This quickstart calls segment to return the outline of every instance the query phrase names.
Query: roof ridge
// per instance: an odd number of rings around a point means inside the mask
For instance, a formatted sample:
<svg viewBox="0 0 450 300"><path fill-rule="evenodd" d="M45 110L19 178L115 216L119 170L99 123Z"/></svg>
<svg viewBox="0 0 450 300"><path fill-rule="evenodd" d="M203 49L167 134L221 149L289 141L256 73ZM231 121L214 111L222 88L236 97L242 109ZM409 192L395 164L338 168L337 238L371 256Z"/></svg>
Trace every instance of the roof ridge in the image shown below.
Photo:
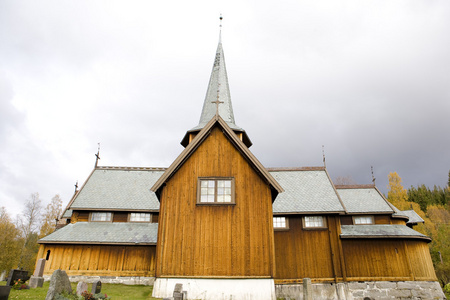
<svg viewBox="0 0 450 300"><path fill-rule="evenodd" d="M376 186L373 184L353 184L351 185L335 185L336 189L352 189L373 188Z"/></svg>
<svg viewBox="0 0 450 300"><path fill-rule="evenodd" d="M117 166L99 166L95 168L101 170L130 170L134 171L141 170L162 171L164 171L168 168L164 167L135 167Z"/></svg>
<svg viewBox="0 0 450 300"><path fill-rule="evenodd" d="M325 167L321 166L317 166L313 167L274 167L266 168L267 171L320 171L325 170Z"/></svg>

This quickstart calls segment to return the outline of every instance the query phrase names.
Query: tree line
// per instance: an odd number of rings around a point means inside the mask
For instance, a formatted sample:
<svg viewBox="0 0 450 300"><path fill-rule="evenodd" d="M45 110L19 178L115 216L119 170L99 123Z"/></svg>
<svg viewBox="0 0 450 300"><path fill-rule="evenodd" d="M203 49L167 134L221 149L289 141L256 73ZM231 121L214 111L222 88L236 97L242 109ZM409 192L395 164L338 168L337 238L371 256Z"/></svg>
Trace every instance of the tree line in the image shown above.
<svg viewBox="0 0 450 300"><path fill-rule="evenodd" d="M27 201L20 215L19 213L13 220L4 206L0 208L0 243L0 272L9 270L15 268L21 268L32 273L34 270L36 259L39 248L37 240L53 232L56 228L56 221L62 212L62 201L59 195L55 195L47 206L43 207L42 202L38 193L33 193Z"/></svg>
<svg viewBox="0 0 450 300"><path fill-rule="evenodd" d="M402 178L395 172L389 174L388 195L388 201L401 210L409 210L413 209L425 222L413 227L414 229L432 238L432 242L429 245L430 252L438 279L442 286L450 282L450 171L447 186L443 188L436 185L431 189L422 184L416 187L412 186L406 190L402 185Z"/></svg>

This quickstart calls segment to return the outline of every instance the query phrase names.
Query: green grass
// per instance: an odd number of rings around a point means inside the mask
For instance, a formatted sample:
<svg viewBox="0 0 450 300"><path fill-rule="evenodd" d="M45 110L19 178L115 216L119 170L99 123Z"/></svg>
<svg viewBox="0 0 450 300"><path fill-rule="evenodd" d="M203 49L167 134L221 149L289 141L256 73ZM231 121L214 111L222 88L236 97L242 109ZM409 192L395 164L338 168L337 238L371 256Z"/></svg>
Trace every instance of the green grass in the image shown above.
<svg viewBox="0 0 450 300"><path fill-rule="evenodd" d="M102 283L102 292L108 295L113 300L126 300L130 299L137 300L156 300L162 298L155 298L151 297L153 286L133 285L112 284ZM39 288L26 290L15 290L11 289L9 299L23 299L44 300L46 296L49 286L49 282L45 282L43 288ZM77 283L72 283L72 288L75 293L77 284ZM92 284L88 284L88 290L91 291ZM4 285L7 283L3 281L0 285Z"/></svg>

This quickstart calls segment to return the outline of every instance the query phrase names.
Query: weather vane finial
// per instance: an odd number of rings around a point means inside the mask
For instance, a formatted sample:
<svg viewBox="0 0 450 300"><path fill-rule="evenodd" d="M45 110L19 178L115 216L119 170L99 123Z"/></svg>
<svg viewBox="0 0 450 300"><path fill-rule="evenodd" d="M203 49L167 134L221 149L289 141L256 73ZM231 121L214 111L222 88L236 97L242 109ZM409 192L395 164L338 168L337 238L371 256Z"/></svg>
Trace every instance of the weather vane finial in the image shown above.
<svg viewBox="0 0 450 300"><path fill-rule="evenodd" d="M96 155L95 153L96 159L95 166L96 168L98 164L98 160L100 159L99 153L100 147L100 143L98 143L98 151Z"/></svg>
<svg viewBox="0 0 450 300"><path fill-rule="evenodd" d="M221 36L222 22L223 18L221 13L220 16L219 20L220 18L219 32L219 42L221 42Z"/></svg>
<svg viewBox="0 0 450 300"><path fill-rule="evenodd" d="M375 186L375 182L376 178L374 176L373 166L371 166L371 172L373 185Z"/></svg>
<svg viewBox="0 0 450 300"><path fill-rule="evenodd" d="M324 145L322 145L323 162L325 169L326 167L326 163L325 156Z"/></svg>

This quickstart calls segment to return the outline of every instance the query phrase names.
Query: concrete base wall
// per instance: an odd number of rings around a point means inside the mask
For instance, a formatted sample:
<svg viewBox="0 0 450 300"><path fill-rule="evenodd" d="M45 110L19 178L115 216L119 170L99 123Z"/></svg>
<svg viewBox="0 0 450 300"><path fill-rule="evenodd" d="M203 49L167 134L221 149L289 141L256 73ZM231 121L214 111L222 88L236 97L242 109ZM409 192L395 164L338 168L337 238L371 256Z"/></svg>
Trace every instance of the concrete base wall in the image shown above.
<svg viewBox="0 0 450 300"><path fill-rule="evenodd" d="M175 285L178 283L184 284L182 290L187 292L187 299L212 300L275 300L275 287L273 279L207 279L185 278L157 278L154 284L153 293L153 297L161 298L172 297Z"/></svg>
<svg viewBox="0 0 450 300"><path fill-rule="evenodd" d="M389 299L396 300L404 300L408 299L412 300L427 299L445 299L445 296L438 282L414 281L395 282L383 281L377 281L373 282L358 282L318 284L311 284L312 299L349 300L372 300L376 299L385 300ZM302 284L286 284L282 285L276 285L276 295L278 300L304 300Z"/></svg>
<svg viewBox="0 0 450 300"><path fill-rule="evenodd" d="M128 285L153 285L154 281L155 281L155 277L127 277L105 276L69 276L69 280L72 282L78 282L83 281L87 283L92 283L99 280L103 283L123 284ZM52 275L44 275L44 280L49 281L51 276Z"/></svg>

